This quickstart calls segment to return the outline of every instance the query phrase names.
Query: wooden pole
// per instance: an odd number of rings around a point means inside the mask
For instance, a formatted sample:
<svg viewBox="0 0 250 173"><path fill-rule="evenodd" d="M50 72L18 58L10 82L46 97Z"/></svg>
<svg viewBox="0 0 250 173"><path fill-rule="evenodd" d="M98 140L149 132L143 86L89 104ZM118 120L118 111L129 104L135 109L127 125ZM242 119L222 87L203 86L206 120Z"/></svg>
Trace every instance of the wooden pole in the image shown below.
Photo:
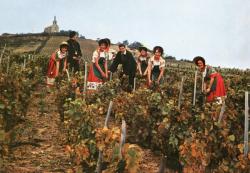
<svg viewBox="0 0 250 173"><path fill-rule="evenodd" d="M218 121L218 123L220 123L223 117L225 110L225 100L223 100L223 101L220 113Z"/></svg>
<svg viewBox="0 0 250 173"><path fill-rule="evenodd" d="M0 58L0 65L2 62L2 58L4 54L6 47L6 42L5 45L2 51Z"/></svg>
<svg viewBox="0 0 250 173"><path fill-rule="evenodd" d="M8 74L10 66L10 57L8 55L7 60L7 68L6 73Z"/></svg>
<svg viewBox="0 0 250 173"><path fill-rule="evenodd" d="M166 156L162 156L160 165L158 173L165 173L165 166L167 157Z"/></svg>
<svg viewBox="0 0 250 173"><path fill-rule="evenodd" d="M111 112L113 104L113 101L110 101L108 110L105 121L104 127L107 127L108 126L108 122Z"/></svg>
<svg viewBox="0 0 250 173"><path fill-rule="evenodd" d="M101 171L102 159L103 155L102 151L99 151L98 159L96 169L95 173L96 172L97 173L101 173ZM108 124L108 122L111 112L113 104L113 101L110 101L108 110L105 121L104 128L107 128Z"/></svg>
<svg viewBox="0 0 250 173"><path fill-rule="evenodd" d="M103 154L102 151L99 151L98 159L97 164L96 171L94 172L98 173L101 173L102 172L101 167Z"/></svg>
<svg viewBox="0 0 250 173"><path fill-rule="evenodd" d="M85 67L84 80L84 93L86 93L87 87L87 62L85 62Z"/></svg>
<svg viewBox="0 0 250 173"><path fill-rule="evenodd" d="M67 76L69 82L70 80L70 75L68 71L68 69L66 69L66 72Z"/></svg>
<svg viewBox="0 0 250 173"><path fill-rule="evenodd" d="M248 153L248 140L249 124L249 117L248 113L249 109L248 98L248 93L246 90L245 95L245 121L244 136L244 156L247 157Z"/></svg>
<svg viewBox="0 0 250 173"><path fill-rule="evenodd" d="M134 93L136 89L136 78L134 78L134 82L133 91Z"/></svg>
<svg viewBox="0 0 250 173"><path fill-rule="evenodd" d="M126 135L126 124L125 120L122 120L121 132L120 145L119 151L120 159L122 159L122 148L125 143Z"/></svg>
<svg viewBox="0 0 250 173"><path fill-rule="evenodd" d="M183 95L183 89L184 77L182 77L180 88L179 96L178 101L178 109L182 108L181 107L182 93Z"/></svg>
<svg viewBox="0 0 250 173"><path fill-rule="evenodd" d="M26 58L24 57L23 69L27 68L26 67Z"/></svg>
<svg viewBox="0 0 250 173"><path fill-rule="evenodd" d="M202 94L203 92L204 88L203 90L204 86L204 78L202 74L202 85L201 90Z"/></svg>
<svg viewBox="0 0 250 173"><path fill-rule="evenodd" d="M197 76L198 72L196 69L195 73L194 86L193 100L193 106L195 106L196 102L196 95L197 81Z"/></svg>
<svg viewBox="0 0 250 173"><path fill-rule="evenodd" d="M114 73L110 72L110 82L112 79L112 74Z"/></svg>

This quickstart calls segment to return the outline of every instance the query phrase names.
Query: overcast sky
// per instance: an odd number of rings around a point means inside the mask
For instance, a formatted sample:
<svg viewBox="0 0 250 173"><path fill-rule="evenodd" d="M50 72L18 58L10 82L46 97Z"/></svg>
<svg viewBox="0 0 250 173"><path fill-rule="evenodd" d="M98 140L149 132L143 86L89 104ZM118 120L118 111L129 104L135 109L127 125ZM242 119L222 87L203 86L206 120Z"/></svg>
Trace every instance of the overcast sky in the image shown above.
<svg viewBox="0 0 250 173"><path fill-rule="evenodd" d="M177 57L179 59L191 59L195 56L199 55L205 57L208 63L215 66L245 68L250 68L250 0L122 0L39 0L1 0L0 11L1 24L0 27L0 34L7 32L12 33L43 32L44 27L52 23L54 15L56 16L60 30L75 30L86 37L92 39L108 37L115 43L119 41L128 40L130 42L137 41L141 42L150 48L157 45L161 45L167 54Z"/></svg>

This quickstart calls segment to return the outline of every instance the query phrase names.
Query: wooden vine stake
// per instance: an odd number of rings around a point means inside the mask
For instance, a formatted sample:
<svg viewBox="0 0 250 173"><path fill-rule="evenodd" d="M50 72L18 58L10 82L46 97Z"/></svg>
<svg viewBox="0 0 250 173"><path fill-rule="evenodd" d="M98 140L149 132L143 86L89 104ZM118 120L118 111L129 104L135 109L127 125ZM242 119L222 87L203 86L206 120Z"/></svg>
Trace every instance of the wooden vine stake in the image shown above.
<svg viewBox="0 0 250 173"><path fill-rule="evenodd" d="M136 78L134 78L134 79L133 92L135 92L136 88Z"/></svg>
<svg viewBox="0 0 250 173"><path fill-rule="evenodd" d="M110 73L110 80L111 82L112 78L113 73L111 71Z"/></svg>
<svg viewBox="0 0 250 173"><path fill-rule="evenodd" d="M69 82L70 80L70 75L68 69L66 69L66 72L67 76Z"/></svg>
<svg viewBox="0 0 250 173"><path fill-rule="evenodd" d="M6 42L5 45L2 51L0 58L0 65L2 62L2 58L4 54L6 47Z"/></svg>
<svg viewBox="0 0 250 173"><path fill-rule="evenodd" d="M195 73L194 86L193 99L193 106L195 106L196 102L196 95L197 81L197 76L198 72L196 69Z"/></svg>
<svg viewBox="0 0 250 173"><path fill-rule="evenodd" d="M26 67L26 58L24 57L23 69L27 68Z"/></svg>
<svg viewBox="0 0 250 173"><path fill-rule="evenodd" d="M182 96L183 92L183 89L184 77L182 77L180 88L179 96L178 101L178 108L180 111L181 105Z"/></svg>
<svg viewBox="0 0 250 173"><path fill-rule="evenodd" d="M125 120L122 120L121 133L120 144L119 151L120 159L122 159L122 148L125 143L126 135L126 124Z"/></svg>
<svg viewBox="0 0 250 173"><path fill-rule="evenodd" d="M247 157L248 153L248 140L249 124L249 113L248 115L249 111L249 107L248 98L249 94L247 90L245 93L245 124L244 128L245 126L244 131L244 156Z"/></svg>
<svg viewBox="0 0 250 173"><path fill-rule="evenodd" d="M201 91L203 94L204 86L204 77L202 75L202 84Z"/></svg>
<svg viewBox="0 0 250 173"><path fill-rule="evenodd" d="M84 71L85 69L84 78L84 93L86 93L87 87L87 62L85 62L85 67Z"/></svg>
<svg viewBox="0 0 250 173"><path fill-rule="evenodd" d="M225 100L223 100L221 109L218 121L218 123L220 123L223 117L225 110L226 105L225 104Z"/></svg>
<svg viewBox="0 0 250 173"><path fill-rule="evenodd" d="M164 156L161 158L161 161L158 173L165 173L166 166L165 166L167 158L168 157Z"/></svg>
<svg viewBox="0 0 250 173"><path fill-rule="evenodd" d="M101 171L102 159L103 155L102 151L99 151L98 159L97 163L96 170L95 172L97 173L101 173L102 169ZM108 110L105 121L104 128L107 128L108 126L108 121L110 117L111 112L113 104L113 101L110 101Z"/></svg>
<svg viewBox="0 0 250 173"><path fill-rule="evenodd" d="M108 110L105 121L104 128L107 128L108 126L108 121L110 117L111 112L113 105L113 101L110 101L109 105Z"/></svg>
<svg viewBox="0 0 250 173"><path fill-rule="evenodd" d="M7 68L6 73L8 74L10 66L10 57L8 55L7 60Z"/></svg>

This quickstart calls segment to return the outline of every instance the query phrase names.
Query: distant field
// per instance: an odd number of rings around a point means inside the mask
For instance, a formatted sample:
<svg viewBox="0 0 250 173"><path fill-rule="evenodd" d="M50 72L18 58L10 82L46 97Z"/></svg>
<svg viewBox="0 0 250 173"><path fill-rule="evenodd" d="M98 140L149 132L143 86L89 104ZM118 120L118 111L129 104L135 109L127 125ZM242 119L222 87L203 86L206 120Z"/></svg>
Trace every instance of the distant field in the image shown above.
<svg viewBox="0 0 250 173"><path fill-rule="evenodd" d="M6 47L11 51L16 54L21 53L25 53L36 52L46 41L49 37L47 36L0 36L0 47L3 48L6 43Z"/></svg>

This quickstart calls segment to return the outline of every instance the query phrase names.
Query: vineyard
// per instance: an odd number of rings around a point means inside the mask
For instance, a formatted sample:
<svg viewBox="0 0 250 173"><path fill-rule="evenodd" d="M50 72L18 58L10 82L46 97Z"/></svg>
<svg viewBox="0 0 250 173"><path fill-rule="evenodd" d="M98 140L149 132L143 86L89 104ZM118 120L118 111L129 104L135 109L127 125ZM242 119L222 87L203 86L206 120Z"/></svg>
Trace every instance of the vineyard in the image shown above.
<svg viewBox="0 0 250 173"><path fill-rule="evenodd" d="M137 75L133 93L126 92L126 78L119 79L118 72L96 92L79 92L85 88L85 70L83 66L79 74L60 75L56 80L56 86L48 89L45 84L46 73L49 56L30 54L23 54L13 55L6 50L0 57L0 158L1 172L64 172L71 173L76 172L131 173L182 172L186 173L225 172L235 173L250 172L250 153L244 153L245 92L250 90L250 72L236 69L217 69L224 77L227 90L227 98L225 104L225 110L222 114L222 106L215 103L205 103L201 90L201 76L198 72L197 78L196 97L194 98L195 69L192 65L184 66L178 63L167 63L164 79L164 84L160 86L154 86L148 90L145 79ZM80 88L75 88L77 82Z"/></svg>

